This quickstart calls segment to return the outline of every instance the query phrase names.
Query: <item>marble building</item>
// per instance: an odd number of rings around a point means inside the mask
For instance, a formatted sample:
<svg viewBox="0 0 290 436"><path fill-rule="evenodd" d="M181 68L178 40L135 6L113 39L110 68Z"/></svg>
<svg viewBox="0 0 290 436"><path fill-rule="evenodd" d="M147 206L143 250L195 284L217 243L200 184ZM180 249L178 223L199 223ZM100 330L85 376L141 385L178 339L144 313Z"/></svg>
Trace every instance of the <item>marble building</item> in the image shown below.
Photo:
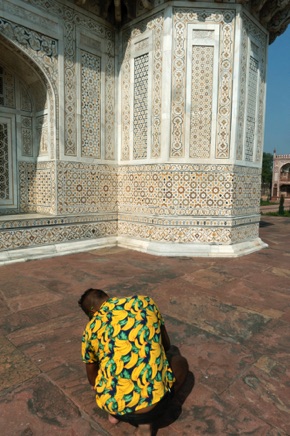
<svg viewBox="0 0 290 436"><path fill-rule="evenodd" d="M17 261L117 245L160 255L205 256L239 256L265 247L259 236L259 220L260 182L263 148L267 52L268 45L285 30L290 20L290 0L233 0L199 1L135 0L5 0L0 6L0 263Z"/></svg>

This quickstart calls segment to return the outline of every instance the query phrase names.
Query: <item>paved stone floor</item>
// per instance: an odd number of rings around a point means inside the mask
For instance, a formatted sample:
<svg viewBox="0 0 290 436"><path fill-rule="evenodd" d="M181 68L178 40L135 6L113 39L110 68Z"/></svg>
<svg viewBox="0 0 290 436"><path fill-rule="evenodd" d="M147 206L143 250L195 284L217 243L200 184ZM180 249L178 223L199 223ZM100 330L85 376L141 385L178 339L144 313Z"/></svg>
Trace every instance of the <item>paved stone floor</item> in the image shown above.
<svg viewBox="0 0 290 436"><path fill-rule="evenodd" d="M80 341L86 319L76 303L79 297L87 287L101 287L113 295L148 294L154 298L165 318L172 342L188 359L191 371L182 392L169 407L162 421L156 423L154 432L159 435L244 435L290 435L290 219L262 216L260 236L270 247L244 257L231 259L195 258L173 258L157 257L119 248L97 250L85 253L9 265L0 267L0 427L2 436L56 436L132 435L135 427L122 423L114 427L107 420L106 414L96 408L93 393L86 380L84 364L80 360Z"/></svg>

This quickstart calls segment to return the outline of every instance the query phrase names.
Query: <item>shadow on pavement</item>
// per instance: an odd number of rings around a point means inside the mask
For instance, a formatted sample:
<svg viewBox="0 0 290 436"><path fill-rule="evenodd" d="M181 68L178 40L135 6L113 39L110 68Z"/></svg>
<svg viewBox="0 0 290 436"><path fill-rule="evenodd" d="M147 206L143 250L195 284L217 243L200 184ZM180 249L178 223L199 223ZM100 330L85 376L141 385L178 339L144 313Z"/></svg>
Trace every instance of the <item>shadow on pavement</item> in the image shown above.
<svg viewBox="0 0 290 436"><path fill-rule="evenodd" d="M170 425L179 418L182 412L182 406L188 396L191 392L194 386L195 382L195 378L193 372L189 371L187 378L184 384L180 390L174 395L167 408L163 415L156 421L152 425L152 436L156 436L158 429L166 427Z"/></svg>
<svg viewBox="0 0 290 436"><path fill-rule="evenodd" d="M259 227L261 228L264 227L272 226L275 224L263 221L260 221Z"/></svg>

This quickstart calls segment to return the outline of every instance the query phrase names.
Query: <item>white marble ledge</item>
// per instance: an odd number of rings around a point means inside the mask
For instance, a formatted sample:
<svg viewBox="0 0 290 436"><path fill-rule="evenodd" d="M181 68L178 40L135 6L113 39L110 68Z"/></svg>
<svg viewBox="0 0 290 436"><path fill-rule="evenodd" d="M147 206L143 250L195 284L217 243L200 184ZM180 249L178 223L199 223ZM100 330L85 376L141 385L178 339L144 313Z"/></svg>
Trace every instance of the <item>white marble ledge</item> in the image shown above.
<svg viewBox="0 0 290 436"><path fill-rule="evenodd" d="M117 243L115 237L100 238L100 239L77 241L55 244L50 244L42 246L9 250L7 250L0 252L0 266L18 262L23 262L31 260L36 260L71 254L89 251L98 249L116 247Z"/></svg>
<svg viewBox="0 0 290 436"><path fill-rule="evenodd" d="M154 242L119 236L118 239L118 246L154 255L163 256L180 257L178 256L193 257L200 257L231 258L243 256L268 247L269 246L259 238L235 244L222 245L212 244L190 243L180 243L158 242Z"/></svg>
<svg viewBox="0 0 290 436"><path fill-rule="evenodd" d="M10 221L19 220L36 219L47 218L51 218L55 217L55 215L45 214L33 213L23 214L5 215L0 215L0 221Z"/></svg>

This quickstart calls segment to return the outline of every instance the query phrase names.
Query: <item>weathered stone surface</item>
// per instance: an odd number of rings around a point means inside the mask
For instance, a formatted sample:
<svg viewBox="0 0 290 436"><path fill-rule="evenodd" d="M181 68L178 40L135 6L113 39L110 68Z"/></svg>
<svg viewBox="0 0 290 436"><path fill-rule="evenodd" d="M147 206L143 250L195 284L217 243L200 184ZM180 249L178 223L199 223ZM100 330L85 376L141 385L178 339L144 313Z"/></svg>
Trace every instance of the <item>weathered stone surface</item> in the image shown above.
<svg viewBox="0 0 290 436"><path fill-rule="evenodd" d="M239 259L216 259L160 258L123 249L103 250L20 264L13 275L11 266L0 267L0 292L2 303L0 314L0 427L2 436L50 436L56 434L62 436L130 436L135 428L122 422L115 427L108 422L107 415L96 407L94 395L86 379L85 368L80 356L81 335L87 320L76 302L85 289L92 286L102 287L114 295L127 295L137 292L147 293L154 298L164 316L167 328L172 342L189 361L190 373L183 389L169 406L163 418L153 425L158 436L247 434L277 436L285 436L290 434L290 376L289 341L290 303L285 281L287 277L287 251L280 252L289 248L288 219L277 220L267 216L266 221L271 225L261 228L262 236L270 248ZM9 301L22 301L14 312ZM44 296L42 303L39 294ZM49 298L50 294L58 298Z"/></svg>
<svg viewBox="0 0 290 436"><path fill-rule="evenodd" d="M39 370L35 364L28 358L7 339L0 335L0 351L1 349L0 358L0 392L7 388L11 388L20 384L27 380L32 378L39 374Z"/></svg>

